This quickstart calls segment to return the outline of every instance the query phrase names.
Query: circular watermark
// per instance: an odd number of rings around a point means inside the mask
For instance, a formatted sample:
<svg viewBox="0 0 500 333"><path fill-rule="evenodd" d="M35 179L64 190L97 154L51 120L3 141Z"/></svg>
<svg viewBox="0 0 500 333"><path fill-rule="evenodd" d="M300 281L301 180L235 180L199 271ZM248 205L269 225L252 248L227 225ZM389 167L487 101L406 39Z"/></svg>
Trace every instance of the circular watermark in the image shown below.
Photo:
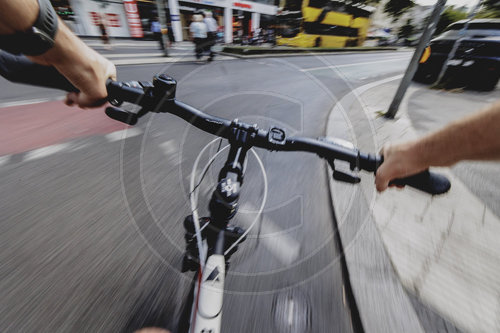
<svg viewBox="0 0 500 333"><path fill-rule="evenodd" d="M270 152L258 150L269 177L268 201L261 215L256 216L262 194L262 178L255 159L248 155L238 214L231 223L248 228L257 217L258 222L231 258L225 292L237 294L266 294L299 286L316 278L338 265L344 251L354 244L360 231L369 220L371 206L375 196L374 189L368 199L355 185L339 185L331 195L340 204L332 207L329 185L331 171L324 161L312 154L293 152ZM170 63L155 74L166 73L178 77L177 98L205 112L224 118L253 123L264 129L274 126L284 128L289 136L325 136L328 127L333 127L342 138L358 143L360 136L371 136L372 141L364 139L365 148L378 150L373 127L366 114L354 113L353 105L341 105L335 87L342 86L343 96L353 95L350 102L359 104L358 111L363 109L363 105L346 76L336 66L328 56L309 56L302 58L277 58L246 60L220 60L205 64L189 62ZM121 146L121 172L122 190L132 222L153 253L177 273L189 280L192 276L181 273L182 261L186 247L183 220L190 213L189 198L189 178L194 160L206 144L215 137L166 112L144 117L138 126L142 131L142 135L125 138ZM200 187L199 216L209 216L208 202L217 183L218 174L226 159L226 153L211 165ZM214 144L205 158L205 162L219 149ZM342 249L338 243L338 233L342 227ZM327 81L333 78L337 85L329 86Z"/></svg>

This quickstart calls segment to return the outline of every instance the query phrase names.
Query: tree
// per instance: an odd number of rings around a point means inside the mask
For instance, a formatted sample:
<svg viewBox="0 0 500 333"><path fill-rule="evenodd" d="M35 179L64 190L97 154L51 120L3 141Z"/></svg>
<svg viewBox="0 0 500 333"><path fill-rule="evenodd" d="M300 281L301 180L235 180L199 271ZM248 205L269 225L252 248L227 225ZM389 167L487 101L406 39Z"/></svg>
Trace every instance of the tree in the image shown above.
<svg viewBox="0 0 500 333"><path fill-rule="evenodd" d="M386 4L384 8L384 12L388 14L396 21L400 16L413 7L414 7L415 3L413 0L389 0Z"/></svg>
<svg viewBox="0 0 500 333"><path fill-rule="evenodd" d="M480 11L476 16L476 18L500 18L500 0L485 0L482 7Z"/></svg>
<svg viewBox="0 0 500 333"><path fill-rule="evenodd" d="M468 15L466 11L455 9L455 7L451 6L445 9L441 15L439 20L436 26L435 35L439 35L440 34L451 24L457 21L464 19L466 19Z"/></svg>
<svg viewBox="0 0 500 333"><path fill-rule="evenodd" d="M401 38L405 39L409 37L414 33L415 29L415 28L412 24L412 20L410 19L408 19L405 25L401 26L398 32L398 38L401 39Z"/></svg>
<svg viewBox="0 0 500 333"><path fill-rule="evenodd" d="M491 10L500 11L500 0L484 0L483 2L483 6L488 9Z"/></svg>

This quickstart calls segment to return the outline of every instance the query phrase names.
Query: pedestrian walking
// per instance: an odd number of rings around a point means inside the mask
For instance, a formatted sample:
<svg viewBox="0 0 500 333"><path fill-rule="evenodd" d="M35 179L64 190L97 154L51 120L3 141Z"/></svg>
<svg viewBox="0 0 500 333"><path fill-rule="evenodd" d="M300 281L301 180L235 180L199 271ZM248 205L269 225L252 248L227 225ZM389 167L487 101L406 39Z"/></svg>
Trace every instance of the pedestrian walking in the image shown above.
<svg viewBox="0 0 500 333"><path fill-rule="evenodd" d="M153 33L154 39L158 41L160 46L160 50L164 50L165 48L163 40L162 33L161 25L157 16L151 23L151 32Z"/></svg>
<svg viewBox="0 0 500 333"><path fill-rule="evenodd" d="M214 57L214 53L212 49L212 47L216 44L218 25L216 21L213 17L213 15L211 11L206 11L205 14L204 23L206 24L207 30L207 37L206 50L209 54L209 59L207 60L212 61Z"/></svg>
<svg viewBox="0 0 500 333"><path fill-rule="evenodd" d="M173 30L171 22L167 22L167 34L170 44L171 47L175 41L174 34L173 35Z"/></svg>
<svg viewBox="0 0 500 333"><path fill-rule="evenodd" d="M103 45L104 43L106 49L111 49L111 47L109 37L107 31L106 26L103 19L101 18L99 22L99 27L101 34L101 40L103 41Z"/></svg>
<svg viewBox="0 0 500 333"><path fill-rule="evenodd" d="M194 14L192 17L193 22L190 24L190 28L191 38L195 45L195 54L197 59L200 59L202 56L207 38L207 29L206 25L203 21L203 16L200 14Z"/></svg>

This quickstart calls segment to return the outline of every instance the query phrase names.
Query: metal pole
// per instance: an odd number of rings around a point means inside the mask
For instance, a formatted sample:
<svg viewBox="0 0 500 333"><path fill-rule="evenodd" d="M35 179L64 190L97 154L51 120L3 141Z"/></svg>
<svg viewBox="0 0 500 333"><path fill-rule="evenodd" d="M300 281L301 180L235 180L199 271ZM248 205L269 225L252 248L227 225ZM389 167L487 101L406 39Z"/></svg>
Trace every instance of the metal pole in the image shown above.
<svg viewBox="0 0 500 333"><path fill-rule="evenodd" d="M447 0L438 0L435 6L432 14L425 28L419 43L415 51L408 67L391 104L388 110L384 115L386 118L393 119L407 90L416 71L421 55L429 42L435 30L437 23L446 4Z"/></svg>
<svg viewBox="0 0 500 333"><path fill-rule="evenodd" d="M156 0L158 15L160 23L163 32L163 29L167 28L167 21L165 11L166 6L165 4L165 0ZM162 32L161 37L163 41L164 49L163 47L164 55L164 56L168 56L168 35L163 33Z"/></svg>
<svg viewBox="0 0 500 333"><path fill-rule="evenodd" d="M436 85L440 83L448 67L449 62L454 58L456 51L458 48L462 40L465 39L465 33L468 28L470 22L475 15L477 11L480 7L483 0L479 0L476 6L469 12L466 23L465 23L463 28L459 31L459 37L454 43L452 49L448 55L448 56L445 62L442 67L438 77L434 85Z"/></svg>

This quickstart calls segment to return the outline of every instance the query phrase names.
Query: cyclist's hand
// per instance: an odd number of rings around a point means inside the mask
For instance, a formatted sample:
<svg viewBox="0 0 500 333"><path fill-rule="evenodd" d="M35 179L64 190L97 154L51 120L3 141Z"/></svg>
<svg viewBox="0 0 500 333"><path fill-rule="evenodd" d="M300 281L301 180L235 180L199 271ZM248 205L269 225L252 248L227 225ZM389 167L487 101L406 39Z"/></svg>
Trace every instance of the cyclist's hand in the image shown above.
<svg viewBox="0 0 500 333"><path fill-rule="evenodd" d="M78 93L71 92L67 94L65 103L71 106L75 104L82 108L102 106L106 101L107 94L106 85L106 81L110 78L116 81L116 68L111 62L102 56L96 53L97 55L91 65L90 73L87 74L87 78L88 82L94 82L94 84L87 84L87 82L83 82L80 88L79 83L74 84L82 91Z"/></svg>
<svg viewBox="0 0 500 333"><path fill-rule="evenodd" d="M81 93L70 93L67 95L66 104L71 105L77 105L82 108L95 107L105 104L107 95L106 84L107 78L116 79L116 68L111 62L86 45L78 38L60 21L55 46L51 49L40 56L28 57L33 61L39 64L53 66L75 86Z"/></svg>
<svg viewBox="0 0 500 333"><path fill-rule="evenodd" d="M376 172L375 182L377 190L381 192L388 188L391 180L407 177L416 174L428 168L418 160L418 155L413 152L411 147L411 143L406 143L408 144L388 145L383 147L380 153L384 158L384 161Z"/></svg>

